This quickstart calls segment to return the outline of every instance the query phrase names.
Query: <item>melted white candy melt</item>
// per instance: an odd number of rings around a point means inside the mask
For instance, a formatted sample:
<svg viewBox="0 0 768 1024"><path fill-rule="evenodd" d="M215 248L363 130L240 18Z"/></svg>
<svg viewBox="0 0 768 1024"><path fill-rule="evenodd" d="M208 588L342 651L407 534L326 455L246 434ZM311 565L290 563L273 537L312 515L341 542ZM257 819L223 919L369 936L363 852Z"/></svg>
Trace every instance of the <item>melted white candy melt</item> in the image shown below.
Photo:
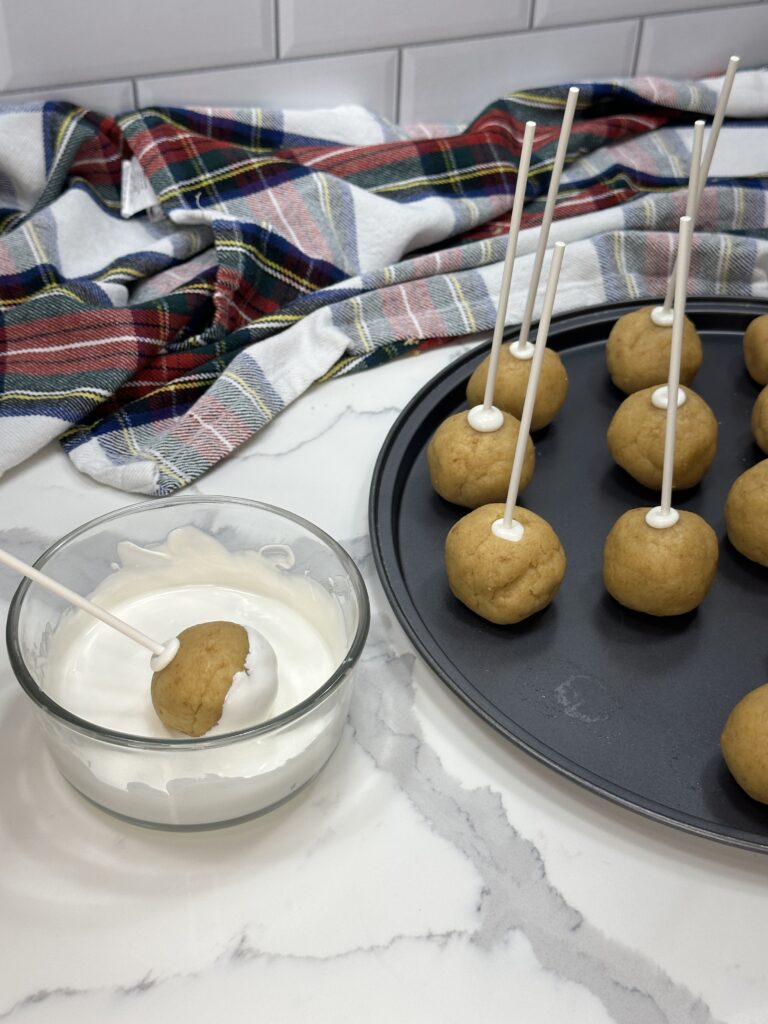
<svg viewBox="0 0 768 1024"><path fill-rule="evenodd" d="M240 730L279 715L307 698L327 680L345 656L346 638L340 608L324 588L309 577L285 572L254 551L230 552L211 537L191 526L172 531L163 547L146 550L126 541L117 546L121 564L89 595L91 599L149 635L164 641L192 625L221 619L239 623L249 631L250 650L245 672L238 673L228 694L221 720L206 736ZM167 728L155 714L150 695L152 673L149 652L80 610L65 614L50 642L44 686L57 703L84 720L114 731L147 738L177 738L183 735Z"/></svg>
<svg viewBox="0 0 768 1024"><path fill-rule="evenodd" d="M249 647L244 670L236 674L224 702L221 718L206 734L208 736L240 730L264 721L268 717L277 696L279 675L276 654L271 645L259 631L247 627Z"/></svg>

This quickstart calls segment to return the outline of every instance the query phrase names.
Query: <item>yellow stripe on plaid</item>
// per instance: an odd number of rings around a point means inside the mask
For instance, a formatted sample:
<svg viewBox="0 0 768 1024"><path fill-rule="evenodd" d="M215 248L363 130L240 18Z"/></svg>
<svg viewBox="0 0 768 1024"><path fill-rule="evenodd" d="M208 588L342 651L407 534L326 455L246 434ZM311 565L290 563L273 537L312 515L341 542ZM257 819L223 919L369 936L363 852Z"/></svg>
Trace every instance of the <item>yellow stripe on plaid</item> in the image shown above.
<svg viewBox="0 0 768 1024"><path fill-rule="evenodd" d="M274 272L277 277L282 280L288 280L301 287L304 292L311 292L316 290L310 282L267 257L255 247L242 241L234 241L224 240L217 243L217 248L224 249L247 251L257 263Z"/></svg>

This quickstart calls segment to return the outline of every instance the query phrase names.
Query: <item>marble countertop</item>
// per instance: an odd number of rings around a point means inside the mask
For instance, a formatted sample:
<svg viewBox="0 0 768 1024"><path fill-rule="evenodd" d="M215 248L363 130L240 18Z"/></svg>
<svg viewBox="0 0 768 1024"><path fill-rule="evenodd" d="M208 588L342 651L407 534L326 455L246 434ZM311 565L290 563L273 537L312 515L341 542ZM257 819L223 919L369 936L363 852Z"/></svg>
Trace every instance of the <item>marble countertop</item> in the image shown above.
<svg viewBox="0 0 768 1024"><path fill-rule="evenodd" d="M322 774L293 800L259 820L211 832L179 834L147 830L118 821L86 803L57 774L2 650L0 677L0 1021L93 1024L174 1020L293 1022L461 1022L547 1024L763 1023L768 1020L767 859L671 830L613 805L556 775L508 743L462 705L416 656L388 606L373 568L367 531L368 488L376 455L395 416L417 388L465 349L456 345L317 387L189 491L259 498L307 517L341 540L363 569L372 600L372 626L341 745ZM74 470L60 450L52 447L0 481L0 544L31 561L54 539L87 519L129 503L133 497L92 483ZM15 583L0 573L0 607L5 612Z"/></svg>

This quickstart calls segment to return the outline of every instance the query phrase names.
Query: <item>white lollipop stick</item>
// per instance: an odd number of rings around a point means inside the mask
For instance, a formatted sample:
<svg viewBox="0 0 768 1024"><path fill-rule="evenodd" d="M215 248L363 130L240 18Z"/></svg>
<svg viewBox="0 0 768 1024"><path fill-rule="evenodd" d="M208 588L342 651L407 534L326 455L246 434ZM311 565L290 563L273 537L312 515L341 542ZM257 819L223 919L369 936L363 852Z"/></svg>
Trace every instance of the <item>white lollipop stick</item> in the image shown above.
<svg viewBox="0 0 768 1024"><path fill-rule="evenodd" d="M469 410L468 423L476 430L486 432L498 430L503 423L503 413L493 405L493 399L499 359L519 234L536 123L528 120L525 126L511 215L507 246L502 275L498 308L490 355L489 366L483 404Z"/></svg>
<svg viewBox="0 0 768 1024"><path fill-rule="evenodd" d="M701 164L701 155L703 144L703 138L704 120L697 120L694 124L694 131L689 178L688 193L686 203L685 216L691 217L694 224L700 195L699 186L704 170ZM662 311L664 317L671 325L671 313L673 305L676 273L674 265L669 279Z"/></svg>
<svg viewBox="0 0 768 1024"><path fill-rule="evenodd" d="M535 302L556 201L579 93L579 88L570 87L566 104L544 211L540 228L540 234L523 318L518 339L509 346L509 353L519 359L532 359L534 346L528 341Z"/></svg>
<svg viewBox="0 0 768 1024"><path fill-rule="evenodd" d="M697 204L697 194L700 178L703 137L704 121L698 119L694 125L694 132L685 216L691 218L692 229L695 221L695 212ZM670 277L664 305L661 309L664 318L670 324L674 321L672 313L676 276L675 267ZM669 398L669 393L667 385L662 385L654 390L651 397L652 404L661 409L666 409ZM686 402L686 395L684 389L678 388L677 397L678 408Z"/></svg>
<svg viewBox="0 0 768 1024"><path fill-rule="evenodd" d="M695 190L689 182L689 194L686 206L686 216L690 216L695 223L702 195L708 179L715 150L735 77L740 61L740 57L731 55L726 71L716 107L708 140L700 166ZM677 257L669 279L664 305L651 310L651 318L657 326L669 326L673 323L671 313ZM694 201L691 207L691 195L693 191Z"/></svg>
<svg viewBox="0 0 768 1024"><path fill-rule="evenodd" d="M170 663L178 650L179 642L176 637L164 644L158 642L70 589L8 553L0 548L0 562L24 576L37 583L68 602L78 607L152 652L151 666L154 671L158 671Z"/></svg>
<svg viewBox="0 0 768 1024"><path fill-rule="evenodd" d="M503 518L494 522L491 527L494 534L502 539L517 541L523 537L524 527L514 517L527 444L537 391L541 367L548 334L565 247L564 242L556 242L553 248L552 259L534 350L528 384L522 413L504 514Z"/></svg>
<svg viewBox="0 0 768 1024"><path fill-rule="evenodd" d="M672 327L672 339L668 389L670 395L678 393L687 284L690 261L693 223L691 217L683 216L680 221L674 300L674 319ZM675 525L679 518L679 513L671 507L676 434L677 402L669 402L667 410L661 498L661 504L646 513L646 522L654 528L662 529Z"/></svg>

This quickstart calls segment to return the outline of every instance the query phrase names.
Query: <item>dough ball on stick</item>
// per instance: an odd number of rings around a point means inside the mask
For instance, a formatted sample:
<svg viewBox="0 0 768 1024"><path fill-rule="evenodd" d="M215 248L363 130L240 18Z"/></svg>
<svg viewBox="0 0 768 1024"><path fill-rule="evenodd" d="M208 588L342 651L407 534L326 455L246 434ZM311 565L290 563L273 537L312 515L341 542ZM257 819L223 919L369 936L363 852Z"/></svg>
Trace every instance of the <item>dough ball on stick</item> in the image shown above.
<svg viewBox="0 0 768 1024"><path fill-rule="evenodd" d="M520 426L518 420L493 405L493 394L526 189L527 179L536 123L527 121L523 138L500 291L500 296L491 351L486 361L487 377L483 392L469 412L455 414L442 423L430 441L427 451L428 467L433 488L446 500L471 508L490 502L503 500L506 493ZM525 488L533 473L536 454L528 437L521 486Z"/></svg>
<svg viewBox="0 0 768 1024"><path fill-rule="evenodd" d="M672 307L676 268L679 258L679 252L669 278L664 304L659 307L643 307L619 318L610 332L606 348L606 357L609 374L616 387L629 394L667 382L671 357L673 313ZM702 169L703 120L695 121L686 206L686 215L694 222L700 196L699 181L705 182L708 168ZM703 352L700 338L691 321L684 317L680 369L680 381L685 384L690 384L703 362Z"/></svg>
<svg viewBox="0 0 768 1024"><path fill-rule="evenodd" d="M605 544L603 574L606 590L621 604L628 608L655 616L673 616L691 611L703 601L715 577L718 555L717 537L711 527L698 515L684 511L677 513L680 519L670 528L658 529L648 524L647 517L652 510L647 508L635 508L624 513L611 529Z"/></svg>
<svg viewBox="0 0 768 1024"><path fill-rule="evenodd" d="M565 368L558 354L547 347L544 354L540 383L531 423L532 431L540 430L553 421L566 399L569 383ZM517 359L506 350L502 355L493 398L499 408L518 418L521 416L530 373L530 360ZM489 364L485 360L473 373L467 386L467 399L470 404L477 402L486 385Z"/></svg>
<svg viewBox="0 0 768 1024"><path fill-rule="evenodd" d="M506 504L484 505L465 516L451 529L446 540L445 561L449 585L454 595L471 610L489 621L499 624L514 624L545 608L556 594L565 572L566 559L557 535L543 518L516 506L525 458L525 441L531 418L564 249L563 243L557 242L554 248L549 278L532 361L532 367L509 484Z"/></svg>
<svg viewBox="0 0 768 1024"><path fill-rule="evenodd" d="M749 796L762 803L768 804L768 683L751 691L737 703L730 713L724 727L720 742L722 755L734 779Z"/></svg>
<svg viewBox="0 0 768 1024"><path fill-rule="evenodd" d="M652 307L642 307L620 318L614 325L609 335L606 350L607 365L613 384L628 395L650 387L662 385L667 380L671 347L671 327L656 325L651 318ZM686 316L684 326L680 380L685 385L691 384L703 361L703 351L700 338L692 322Z"/></svg>
<svg viewBox="0 0 768 1024"><path fill-rule="evenodd" d="M538 243L524 312L518 338L509 345L499 360L494 382L493 399L497 406L517 418L521 418L527 390L534 347L529 338L535 303L569 139L579 93L578 87L571 87L568 95L539 233ZM536 431L548 425L555 417L566 399L568 388L568 378L560 356L546 348L530 429ZM467 401L474 406L488 387L490 358L479 365L470 379L467 390Z"/></svg>
<svg viewBox="0 0 768 1024"><path fill-rule="evenodd" d="M757 384L768 385L768 315L763 315L753 320L748 326L743 339L743 348L746 367L750 375Z"/></svg>
<svg viewBox="0 0 768 1024"><path fill-rule="evenodd" d="M603 576L606 589L619 603L631 609L655 616L679 615L692 610L704 599L715 577L718 555L718 545L715 533L701 517L689 512L678 512L671 505L678 404L672 399L666 411L663 465L660 506L652 509L632 509L622 515L612 528L605 543L603 563ZM667 387L670 397L678 395L686 285L689 265L692 228L691 217L682 217L680 225L671 354Z"/></svg>
<svg viewBox="0 0 768 1024"><path fill-rule="evenodd" d="M518 506L514 508L514 519L523 526L523 540L513 542L498 536L492 529L493 523L502 519L505 509L504 503L486 504L466 515L453 526L446 539L445 564L451 590L462 603L488 621L498 624L512 624L522 621L550 604L561 584L566 568L565 554L556 533L546 521L534 513Z"/></svg>
<svg viewBox="0 0 768 1024"><path fill-rule="evenodd" d="M728 536L731 543L739 552L749 559L763 566L768 566L768 458L758 463L740 475L730 488L726 501L725 516Z"/></svg>
<svg viewBox="0 0 768 1024"><path fill-rule="evenodd" d="M753 410L751 420L752 431L756 442L763 452L768 453L768 386L761 391L756 400Z"/></svg>
<svg viewBox="0 0 768 1024"><path fill-rule="evenodd" d="M663 306L643 308L620 318L612 329L606 352L609 372L615 385L628 394L664 382L669 361L675 269L672 269ZM733 83L740 59L733 55L729 60L715 111L707 144L702 157L703 121L695 121L687 201L685 214L695 222L704 188L706 184ZM701 365L703 357L700 340L691 321L686 321L684 334L680 378L684 384L690 384ZM679 252L674 265L679 261Z"/></svg>
<svg viewBox="0 0 768 1024"><path fill-rule="evenodd" d="M644 389L626 398L615 413L607 432L608 445L614 461L642 485L657 490L662 486L666 417L667 387ZM683 489L693 487L702 479L711 464L717 450L718 424L713 412L705 401L688 388L680 388L685 400L678 407L672 488Z"/></svg>
<svg viewBox="0 0 768 1024"><path fill-rule="evenodd" d="M519 421L503 412L502 426L494 432L480 432L469 425L467 412L459 412L444 421L430 441L427 451L427 459L431 482L437 493L447 501L469 508L503 500L507 491L520 425ZM521 490L527 486L533 475L535 464L535 449L528 436L520 486Z"/></svg>

